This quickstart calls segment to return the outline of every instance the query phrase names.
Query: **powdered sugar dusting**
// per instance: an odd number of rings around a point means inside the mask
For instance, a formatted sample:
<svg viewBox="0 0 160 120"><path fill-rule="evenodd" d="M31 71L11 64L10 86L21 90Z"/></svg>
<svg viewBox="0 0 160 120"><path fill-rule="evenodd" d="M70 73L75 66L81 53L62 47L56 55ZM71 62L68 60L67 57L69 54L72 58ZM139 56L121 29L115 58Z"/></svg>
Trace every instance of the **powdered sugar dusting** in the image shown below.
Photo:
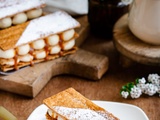
<svg viewBox="0 0 160 120"><path fill-rule="evenodd" d="M34 41L35 40L42 38L44 38L50 35L59 33L60 32L64 31L68 29L75 28L75 27L81 25L78 22L69 15L66 13L61 11L57 11L57 12L50 14L47 15L36 19L32 20L27 27L18 41L16 45L17 46Z"/></svg>
<svg viewBox="0 0 160 120"><path fill-rule="evenodd" d="M65 116L67 119L72 120L109 120L96 112L92 110L88 109L74 108L70 108L58 106L53 106L53 108L55 111L56 112L63 116Z"/></svg>
<svg viewBox="0 0 160 120"><path fill-rule="evenodd" d="M116 118L111 115L112 114L106 111L97 111L97 113L101 115L107 119L108 120L118 120Z"/></svg>
<svg viewBox="0 0 160 120"><path fill-rule="evenodd" d="M25 11L31 9L39 7L44 4L46 3L42 0L0 0L0 19L3 18L8 17L6 16L11 16L17 13Z"/></svg>

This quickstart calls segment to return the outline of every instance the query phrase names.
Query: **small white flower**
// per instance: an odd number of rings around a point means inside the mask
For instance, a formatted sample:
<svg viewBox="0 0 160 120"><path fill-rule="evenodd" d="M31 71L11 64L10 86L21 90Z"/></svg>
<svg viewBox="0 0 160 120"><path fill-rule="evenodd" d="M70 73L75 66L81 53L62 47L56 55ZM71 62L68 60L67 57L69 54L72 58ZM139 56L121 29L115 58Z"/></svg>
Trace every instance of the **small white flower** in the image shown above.
<svg viewBox="0 0 160 120"><path fill-rule="evenodd" d="M126 91L122 91L121 94L123 98L127 98L129 94L130 93Z"/></svg>
<svg viewBox="0 0 160 120"><path fill-rule="evenodd" d="M149 74L148 77L148 81L152 83L153 84L159 85L160 83L160 76L157 74Z"/></svg>
<svg viewBox="0 0 160 120"><path fill-rule="evenodd" d="M141 89L135 86L132 88L131 87L131 91L130 94L132 98L139 98L140 97L142 93Z"/></svg>
<svg viewBox="0 0 160 120"><path fill-rule="evenodd" d="M157 86L153 85L155 84L150 84L148 83L146 84L145 85L145 89L144 93L149 95L150 96L154 95L157 91L158 90Z"/></svg>
<svg viewBox="0 0 160 120"><path fill-rule="evenodd" d="M143 77L137 81L141 84L145 84L146 82L145 78Z"/></svg>
<svg viewBox="0 0 160 120"><path fill-rule="evenodd" d="M146 87L145 84L137 84L136 86L141 89L142 93L144 92Z"/></svg>
<svg viewBox="0 0 160 120"><path fill-rule="evenodd" d="M124 91L121 92L122 97L127 98L130 94L131 98L138 98L140 97L142 93L146 94L150 96L155 95L153 94L158 94L160 98L160 76L157 74L149 74L147 79L146 80L143 76L141 79L136 79L135 85L132 81L132 83L129 83L125 86L123 88ZM130 92L126 92L127 89L131 90Z"/></svg>

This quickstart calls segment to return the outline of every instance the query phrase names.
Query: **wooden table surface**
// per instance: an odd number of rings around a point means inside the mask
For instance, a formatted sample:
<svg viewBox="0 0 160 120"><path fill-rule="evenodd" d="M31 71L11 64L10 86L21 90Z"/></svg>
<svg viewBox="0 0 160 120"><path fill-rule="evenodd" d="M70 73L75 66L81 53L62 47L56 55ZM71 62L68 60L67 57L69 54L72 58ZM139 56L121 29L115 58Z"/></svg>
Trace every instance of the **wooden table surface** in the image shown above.
<svg viewBox="0 0 160 120"><path fill-rule="evenodd" d="M159 120L160 118L160 98L157 96L159 95L150 97L146 95L139 97L141 98L135 99L126 99L122 98L120 94L119 95L121 86L127 83L127 82L131 82L133 81L138 77L144 77L148 76L148 74L152 73L156 73L160 74L160 67L156 67L143 65L138 63L131 66L127 68L123 68L119 63L119 55L115 49L112 40L107 39L103 39L97 38L91 35L90 35L80 48L82 48L91 52L100 54L108 56L109 60L109 69L104 75L101 80L97 81L94 81L79 77L74 76L66 75L57 76L51 79L48 83L42 90L35 98L30 98L18 95L0 90L0 105L4 106L6 108L14 114L18 119L19 120L26 120L33 110L37 107L42 104L42 100L61 91L70 87L74 88L86 97L92 100L99 100L116 102L127 103L135 105L139 107L146 113L150 120Z"/></svg>

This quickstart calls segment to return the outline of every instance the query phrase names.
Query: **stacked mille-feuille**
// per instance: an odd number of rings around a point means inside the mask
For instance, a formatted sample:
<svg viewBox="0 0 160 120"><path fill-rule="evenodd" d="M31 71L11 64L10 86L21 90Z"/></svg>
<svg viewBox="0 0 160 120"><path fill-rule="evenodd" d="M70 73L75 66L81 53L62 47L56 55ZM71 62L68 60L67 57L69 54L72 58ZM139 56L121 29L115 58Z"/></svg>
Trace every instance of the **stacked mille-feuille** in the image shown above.
<svg viewBox="0 0 160 120"><path fill-rule="evenodd" d="M48 107L48 111L46 113L46 120L120 120L116 117L111 113L99 106L94 103L90 100L85 97L74 89L73 88L69 88L52 96L43 100L43 103Z"/></svg>
<svg viewBox="0 0 160 120"><path fill-rule="evenodd" d="M81 26L78 22L68 14L62 11L58 11L53 13L43 14L42 7L46 6L45 5L44 1L40 0L0 0L0 57L0 65L1 71L17 70L18 69L25 66L32 65L43 61L50 60L69 54L74 53L76 50L75 44L75 40L78 36L74 29Z"/></svg>

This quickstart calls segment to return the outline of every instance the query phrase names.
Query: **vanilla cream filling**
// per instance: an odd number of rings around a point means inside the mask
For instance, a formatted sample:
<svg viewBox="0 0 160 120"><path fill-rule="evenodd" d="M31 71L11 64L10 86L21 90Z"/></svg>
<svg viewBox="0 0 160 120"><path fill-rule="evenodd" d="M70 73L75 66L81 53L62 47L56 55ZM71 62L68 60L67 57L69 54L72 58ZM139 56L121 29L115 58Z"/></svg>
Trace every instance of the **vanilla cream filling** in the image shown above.
<svg viewBox="0 0 160 120"><path fill-rule="evenodd" d="M50 50L49 54L57 54L61 51L61 47L58 45L51 47Z"/></svg>
<svg viewBox="0 0 160 120"><path fill-rule="evenodd" d="M28 19L26 14L24 13L20 13L16 14L14 17L13 15L12 23L15 25L23 23L27 21L27 19Z"/></svg>
<svg viewBox="0 0 160 120"><path fill-rule="evenodd" d="M45 46L45 41L42 39L38 40L37 40L31 43L31 47L32 45L33 49L37 49L38 50L39 49L43 49Z"/></svg>
<svg viewBox="0 0 160 120"><path fill-rule="evenodd" d="M4 64L7 65L11 66L15 65L15 62L18 63L19 63L19 59L18 59L15 61L15 59L7 59Z"/></svg>
<svg viewBox="0 0 160 120"><path fill-rule="evenodd" d="M11 26L12 24L12 19L9 17L5 18L4 18L0 20L0 28L6 28Z"/></svg>
<svg viewBox="0 0 160 120"><path fill-rule="evenodd" d="M17 54L20 55L25 55L30 51L30 47L29 44L25 44L27 45L23 45L16 48L18 49L15 50L17 50Z"/></svg>
<svg viewBox="0 0 160 120"><path fill-rule="evenodd" d="M57 43L58 45L59 39L60 39L58 35L55 34L55 35L50 36L46 38L46 43L52 46L56 45Z"/></svg>
<svg viewBox="0 0 160 120"><path fill-rule="evenodd" d="M26 14L28 18L29 19L33 19L41 16L42 14L42 9L35 9L33 10L27 11Z"/></svg>
<svg viewBox="0 0 160 120"><path fill-rule="evenodd" d="M21 12L23 13L19 13L11 17L7 17L0 20L0 28L2 29L10 27L12 24L15 25L17 25L25 22L29 19L32 19L37 18L41 16L42 16L42 12L43 12L41 8L37 9L30 10L25 13Z"/></svg>
<svg viewBox="0 0 160 120"><path fill-rule="evenodd" d="M15 55L15 50L13 49L11 49L4 51L0 49L0 58L2 58L9 59L14 57Z"/></svg>
<svg viewBox="0 0 160 120"><path fill-rule="evenodd" d="M55 113L51 111L53 110L48 109L48 111L47 111L50 116L54 118L57 118L58 115Z"/></svg>
<svg viewBox="0 0 160 120"><path fill-rule="evenodd" d="M60 120L67 120L65 118L57 114L50 109L47 110L49 111L47 111L49 115L50 116L55 119Z"/></svg>
<svg viewBox="0 0 160 120"><path fill-rule="evenodd" d="M34 56L36 60L37 59L42 59L46 58L47 55L45 51L36 51Z"/></svg>
<svg viewBox="0 0 160 120"><path fill-rule="evenodd" d="M61 34L61 38L65 41L67 41L71 39L74 35L75 34L75 30L73 29L69 29L71 30L68 30L64 32Z"/></svg>
<svg viewBox="0 0 160 120"><path fill-rule="evenodd" d="M15 60L14 59L10 59L10 60L5 62L5 65L13 66L15 64Z"/></svg>
<svg viewBox="0 0 160 120"><path fill-rule="evenodd" d="M69 41L63 43L63 50L69 50L74 47L75 43L75 39L73 39Z"/></svg>
<svg viewBox="0 0 160 120"><path fill-rule="evenodd" d="M22 56L18 56L19 61L25 62L29 62L33 60L34 57L32 55L28 54Z"/></svg>
<svg viewBox="0 0 160 120"><path fill-rule="evenodd" d="M45 0L0 0L1 1L0 4L0 12L1 10L0 14L0 18L5 18L7 16L12 16L17 13L23 12L24 11L28 11L34 8L41 8L45 7L46 3L45 4Z"/></svg>

